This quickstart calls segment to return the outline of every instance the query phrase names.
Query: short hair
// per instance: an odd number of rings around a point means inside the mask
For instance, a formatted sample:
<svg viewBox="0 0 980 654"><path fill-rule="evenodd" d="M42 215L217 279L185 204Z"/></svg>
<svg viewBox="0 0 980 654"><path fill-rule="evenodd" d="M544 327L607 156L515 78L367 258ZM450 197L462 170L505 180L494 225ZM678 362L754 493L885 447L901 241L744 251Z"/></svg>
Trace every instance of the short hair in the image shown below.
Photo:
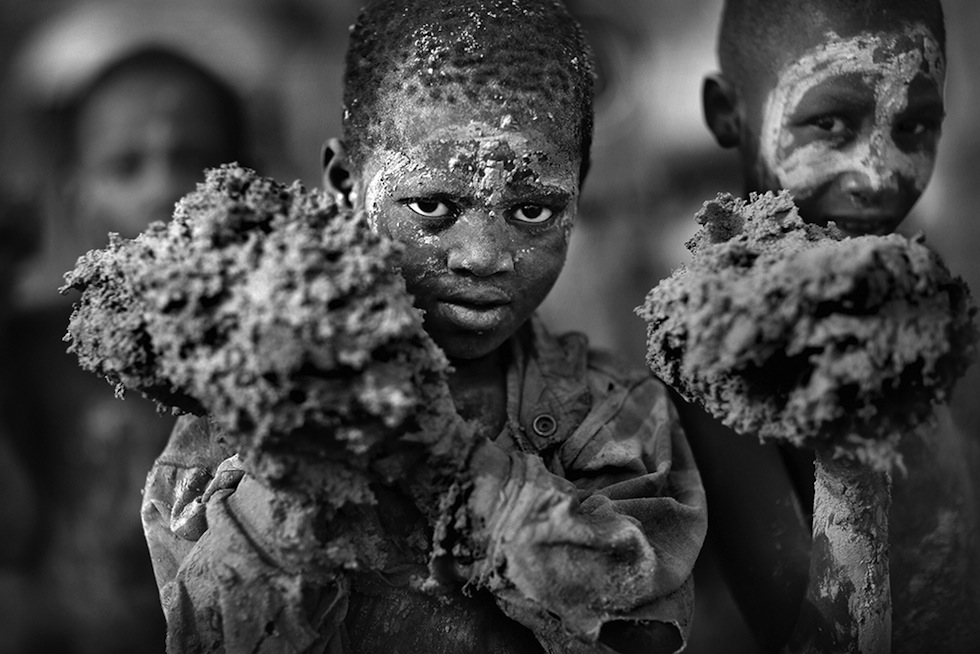
<svg viewBox="0 0 980 654"><path fill-rule="evenodd" d="M381 103L387 93L400 90L432 100L451 102L462 99L503 105L507 101L539 111L579 111L571 126L581 145L581 180L588 167L593 128L594 65L592 52L578 23L570 16L561 0L374 0L362 10L351 33L345 68L343 131L353 167L361 167L369 150L383 143Z"/></svg>
<svg viewBox="0 0 980 654"><path fill-rule="evenodd" d="M775 76L790 57L797 53L787 52L784 46L787 36L798 35L820 35L837 26L841 17L847 17L863 30L877 30L901 27L913 22L921 22L931 29L940 46L944 59L946 52L946 36L943 12L940 0L725 0L718 36L718 60L723 74L740 87L748 77L755 75Z"/></svg>
<svg viewBox="0 0 980 654"><path fill-rule="evenodd" d="M54 108L55 116L61 127L63 164L68 165L75 161L79 121L83 109L91 98L104 88L115 81L129 76L143 74L147 71L161 71L174 72L199 83L210 92L216 102L217 109L223 118L222 126L226 137L227 160L246 160L247 142L247 122L244 101L234 88L221 77L203 65L176 50L163 46L149 45L131 51L117 58L94 77L76 93Z"/></svg>

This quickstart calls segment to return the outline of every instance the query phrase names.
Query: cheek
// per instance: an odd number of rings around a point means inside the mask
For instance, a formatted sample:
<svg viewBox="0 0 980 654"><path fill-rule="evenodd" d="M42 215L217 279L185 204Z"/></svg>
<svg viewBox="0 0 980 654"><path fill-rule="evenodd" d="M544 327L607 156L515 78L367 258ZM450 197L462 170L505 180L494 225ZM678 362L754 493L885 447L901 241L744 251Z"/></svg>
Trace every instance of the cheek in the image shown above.
<svg viewBox="0 0 980 654"><path fill-rule="evenodd" d="M424 236L417 238L406 238L393 233L393 237L403 245L401 260L401 273L405 279L408 290L421 301L423 294L424 283L429 277L439 274L445 270L446 257L436 236Z"/></svg>
<svg viewBox="0 0 980 654"><path fill-rule="evenodd" d="M567 252L567 241L564 234L556 231L553 236L533 245L517 247L514 252L515 270L523 285L525 290L524 296L536 306L550 290L556 281L564 265Z"/></svg>
<svg viewBox="0 0 980 654"><path fill-rule="evenodd" d="M136 184L124 184L106 175L91 175L84 178L80 185L79 201L81 205L78 209L82 215L100 220L107 219L114 221L128 209L133 209L138 197Z"/></svg>
<svg viewBox="0 0 980 654"><path fill-rule="evenodd" d="M846 171L866 168L859 146L845 151L838 150L821 142L811 142L797 148L791 144L780 149L776 158L769 165L773 175L778 181L778 185L791 191L796 199L805 199L817 190L825 186Z"/></svg>
<svg viewBox="0 0 980 654"><path fill-rule="evenodd" d="M845 149L838 149L824 142L814 141L799 147L788 146L781 148L776 159L769 167L781 187L789 189L797 199L806 199L845 173L860 173L866 176L871 188L881 190L905 188L921 193L927 185L934 166L935 158L932 152L908 152L900 150L891 139L878 133Z"/></svg>

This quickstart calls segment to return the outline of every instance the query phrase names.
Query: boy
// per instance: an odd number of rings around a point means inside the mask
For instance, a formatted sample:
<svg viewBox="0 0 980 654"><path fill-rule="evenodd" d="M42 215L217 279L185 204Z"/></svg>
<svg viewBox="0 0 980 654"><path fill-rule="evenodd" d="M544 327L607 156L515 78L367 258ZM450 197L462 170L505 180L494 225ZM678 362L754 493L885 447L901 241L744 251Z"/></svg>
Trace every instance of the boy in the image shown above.
<svg viewBox="0 0 980 654"><path fill-rule="evenodd" d="M738 147L747 193L789 188L805 220L822 225L832 220L849 235L891 233L906 216L923 191L933 170L944 111L945 31L939 0L889 2L729 0L725 5L719 37L720 74L706 77L702 93L705 120L721 147ZM812 635L803 598L808 577L813 478L812 455L771 445L760 446L685 408L685 419L697 423L692 443L715 516L709 540L717 548L735 597L752 629L766 651L779 649L796 629L797 637ZM968 445L948 424L940 430L904 435L900 447L908 473L895 472L890 527L894 651L976 651L980 641L975 618L980 610L975 517L964 454Z"/></svg>
<svg viewBox="0 0 980 654"><path fill-rule="evenodd" d="M692 606L690 572L706 528L701 483L664 388L644 371L627 371L604 355L589 352L581 336L552 337L532 315L562 269L581 183L586 172L592 125L592 64L580 30L556 0L380 0L365 8L351 34L345 82L345 144L332 139L324 149L324 183L354 208L367 210L375 228L405 244L402 273L425 318L425 327L455 366L449 381L458 412L480 424L479 444L469 464L474 489L464 500L470 522L488 525L489 539L471 544L478 555L446 562L437 589L422 587L431 533L423 544L403 543L386 569L351 573L342 584L317 584L315 571L291 568L277 559L276 540L262 511L270 494L209 442L207 421L182 419L148 479L142 515L169 626L168 645L174 650L382 652L668 652L684 647ZM386 538L424 525L413 503L388 492L376 509Z"/></svg>

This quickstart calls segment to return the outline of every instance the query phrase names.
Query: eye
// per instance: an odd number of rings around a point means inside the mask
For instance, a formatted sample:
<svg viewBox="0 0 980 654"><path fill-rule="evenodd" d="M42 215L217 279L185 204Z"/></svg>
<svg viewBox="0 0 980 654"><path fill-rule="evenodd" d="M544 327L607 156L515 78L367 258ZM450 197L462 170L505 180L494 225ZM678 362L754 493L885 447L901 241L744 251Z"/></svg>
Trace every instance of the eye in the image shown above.
<svg viewBox="0 0 980 654"><path fill-rule="evenodd" d="M937 131L939 127L938 121L927 119L907 119L899 122L896 126L896 133L902 136L911 137L921 136L928 132Z"/></svg>
<svg viewBox="0 0 980 654"><path fill-rule="evenodd" d="M828 114L816 117L810 121L810 125L818 129L833 135L841 135L847 132L849 128L847 122L840 116Z"/></svg>
<svg viewBox="0 0 980 654"><path fill-rule="evenodd" d="M553 213L551 209L538 205L529 204L520 206L513 212L513 218L520 222L534 224L540 224L546 222L552 217Z"/></svg>
<svg viewBox="0 0 980 654"><path fill-rule="evenodd" d="M427 198L408 201L406 204L411 211L421 216L429 218L441 218L449 215L453 212L448 204L439 200Z"/></svg>
<svg viewBox="0 0 980 654"><path fill-rule="evenodd" d="M113 179L124 182L132 180L138 176L141 168L142 162L141 158L136 152L129 152L114 156L103 164L103 170Z"/></svg>

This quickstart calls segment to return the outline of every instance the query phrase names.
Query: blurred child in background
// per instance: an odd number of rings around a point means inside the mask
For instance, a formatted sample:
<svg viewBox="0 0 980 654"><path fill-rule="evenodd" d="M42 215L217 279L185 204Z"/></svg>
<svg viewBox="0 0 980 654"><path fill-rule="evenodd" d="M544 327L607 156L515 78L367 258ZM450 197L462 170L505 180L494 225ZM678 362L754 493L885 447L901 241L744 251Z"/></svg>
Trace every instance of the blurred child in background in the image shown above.
<svg viewBox="0 0 980 654"><path fill-rule="evenodd" d="M33 548L20 568L38 590L26 598L19 629L26 651L93 652L162 652L165 628L139 519L140 493L147 469L163 447L174 421L141 397L114 398L111 386L81 369L63 341L71 306L56 293L63 273L87 250L105 245L109 231L133 238L153 220L169 220L175 202L203 179L203 169L231 161L250 163L247 106L232 80L204 57L205 51L185 48L179 34L192 14L167 14L150 8L101 3L77 6L43 27L26 49L21 65L37 86L55 86L40 114L44 167L49 179L40 203L46 213L44 248L19 291L19 308L9 321L8 342L14 344L3 370L16 371L16 384L11 384L12 446L24 464L36 501L36 523L30 537ZM58 83L36 78L48 75Z"/></svg>

